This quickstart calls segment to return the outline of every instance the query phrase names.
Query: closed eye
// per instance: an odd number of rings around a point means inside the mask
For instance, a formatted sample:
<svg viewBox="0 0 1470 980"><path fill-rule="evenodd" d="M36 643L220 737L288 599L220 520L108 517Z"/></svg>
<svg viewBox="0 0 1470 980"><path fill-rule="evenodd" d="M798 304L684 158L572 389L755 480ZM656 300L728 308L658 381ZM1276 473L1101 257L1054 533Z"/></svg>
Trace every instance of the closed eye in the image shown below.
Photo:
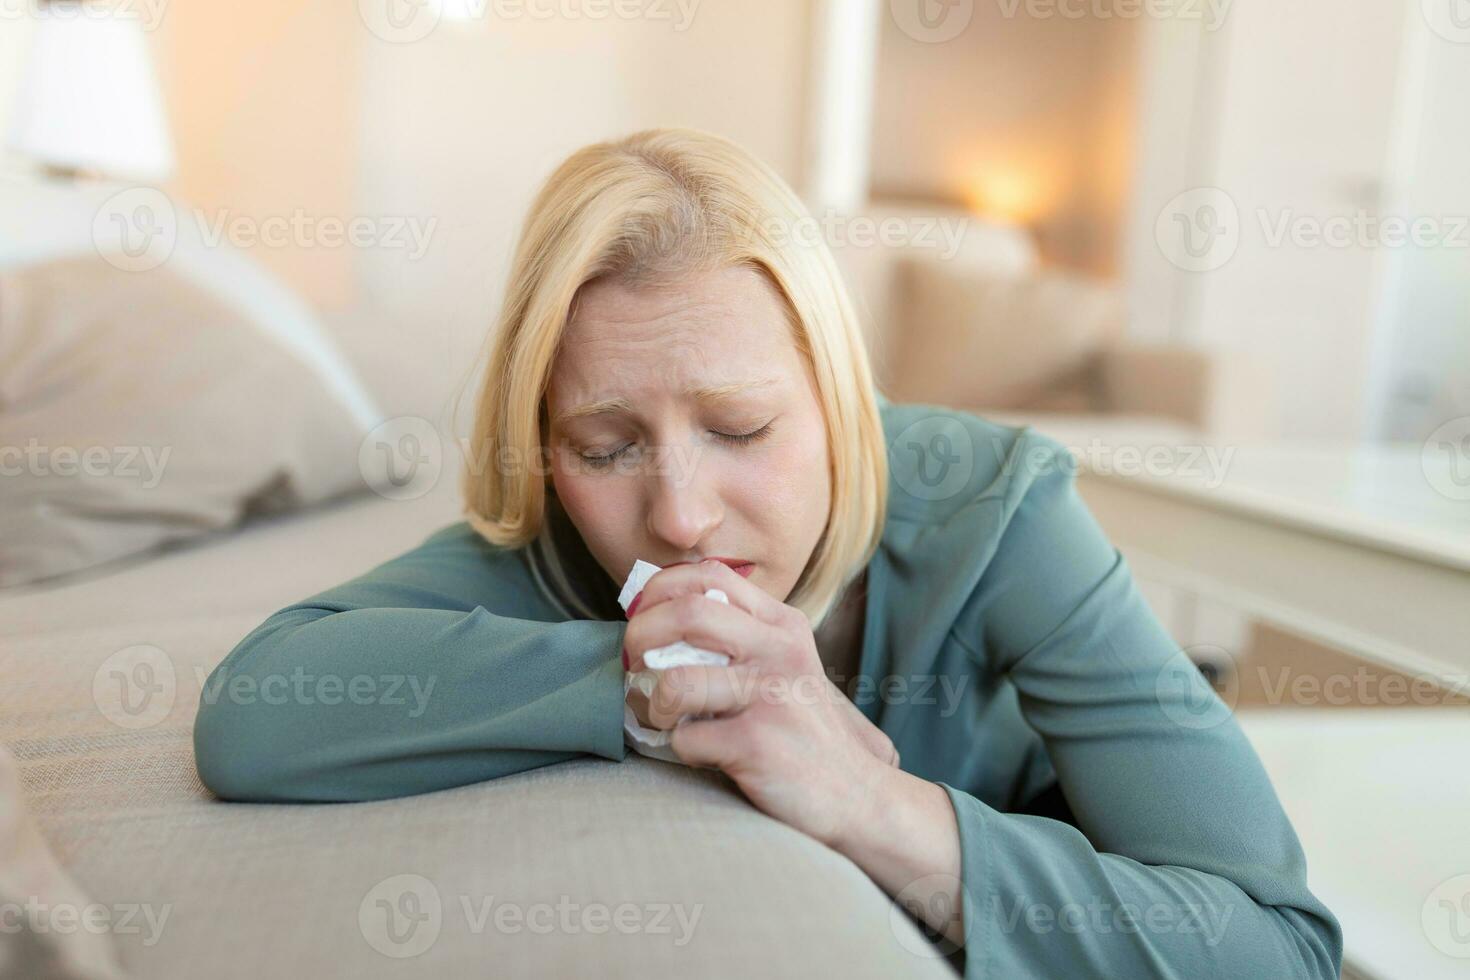
<svg viewBox="0 0 1470 980"><path fill-rule="evenodd" d="M774 422L769 422L755 430L743 433L729 433L718 430L709 430L713 438L730 445L747 445L758 441L766 437L772 432ZM616 449L603 453L578 453L579 457L594 468L605 468L633 447L635 443L628 443Z"/></svg>
<svg viewBox="0 0 1470 980"><path fill-rule="evenodd" d="M758 429L745 433L727 433L716 430L710 430L712 435L720 441L735 445L743 445L755 442L769 435L772 429L772 423L768 423Z"/></svg>
<svg viewBox="0 0 1470 980"><path fill-rule="evenodd" d="M597 454L579 453L579 457L595 468L602 468L610 465L612 461L625 453L633 445L630 443L608 453Z"/></svg>

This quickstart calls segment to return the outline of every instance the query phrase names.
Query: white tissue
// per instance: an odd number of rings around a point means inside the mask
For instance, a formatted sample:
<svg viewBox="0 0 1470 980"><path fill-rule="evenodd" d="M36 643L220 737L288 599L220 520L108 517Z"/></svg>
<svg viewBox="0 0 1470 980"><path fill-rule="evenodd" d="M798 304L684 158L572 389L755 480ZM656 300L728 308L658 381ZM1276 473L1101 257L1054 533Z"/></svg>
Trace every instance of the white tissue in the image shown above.
<svg viewBox="0 0 1470 980"><path fill-rule="evenodd" d="M672 644L647 651L643 658L646 669L640 672L625 672L625 698L630 688L637 687L646 697L651 697L660 671L679 666L723 666L730 662L726 654L706 650L681 641ZM671 732L643 727L625 699L625 743L642 755L678 764L682 763L670 746ZM619 605L626 611L651 577L660 570L660 566L637 559L619 595ZM704 593L705 597L728 604L728 596L720 589L711 589Z"/></svg>

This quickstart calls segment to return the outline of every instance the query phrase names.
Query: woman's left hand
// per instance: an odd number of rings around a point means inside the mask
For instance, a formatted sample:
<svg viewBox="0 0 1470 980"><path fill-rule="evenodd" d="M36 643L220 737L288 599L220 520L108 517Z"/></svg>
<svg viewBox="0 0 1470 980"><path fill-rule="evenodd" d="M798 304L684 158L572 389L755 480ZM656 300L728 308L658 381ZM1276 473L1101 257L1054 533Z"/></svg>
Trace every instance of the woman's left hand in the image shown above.
<svg viewBox="0 0 1470 980"><path fill-rule="evenodd" d="M802 612L779 601L719 561L665 567L648 580L624 637L630 671L642 670L644 652L679 641L730 655L729 666L676 667L662 671L647 710L654 727L673 729L672 748L686 764L723 769L759 809L838 849L855 820L863 820L874 808L888 768L871 734L863 734L848 713L857 711L825 676L809 621ZM702 593L716 587L727 594L729 605L706 598ZM712 716L675 723L685 715Z"/></svg>

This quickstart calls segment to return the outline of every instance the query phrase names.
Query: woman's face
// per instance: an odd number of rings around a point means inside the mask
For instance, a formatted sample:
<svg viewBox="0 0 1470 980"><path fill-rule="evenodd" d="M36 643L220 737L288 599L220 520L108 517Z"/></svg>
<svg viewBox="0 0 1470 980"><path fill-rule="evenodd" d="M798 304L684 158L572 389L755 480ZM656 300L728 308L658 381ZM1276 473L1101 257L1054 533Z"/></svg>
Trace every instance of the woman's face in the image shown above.
<svg viewBox="0 0 1470 980"><path fill-rule="evenodd" d="M693 277L671 287L632 288L610 278L583 286L553 367L547 397L553 482L561 502L594 557L619 585L639 558L662 566L721 557L777 599L787 599L821 536L830 507L829 457L824 420L809 367L793 342L780 295L762 273L738 266Z"/></svg>

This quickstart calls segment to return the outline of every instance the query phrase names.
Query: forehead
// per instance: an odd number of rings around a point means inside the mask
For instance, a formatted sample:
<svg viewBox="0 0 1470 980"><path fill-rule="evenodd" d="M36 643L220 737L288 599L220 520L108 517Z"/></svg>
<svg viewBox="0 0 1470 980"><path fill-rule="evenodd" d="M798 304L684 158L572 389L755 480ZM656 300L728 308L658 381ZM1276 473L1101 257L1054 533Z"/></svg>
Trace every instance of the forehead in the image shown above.
<svg viewBox="0 0 1470 980"><path fill-rule="evenodd" d="M639 288L614 280L598 280L582 288L552 369L552 401L604 395L604 389L667 388L726 384L790 373L799 376L802 365L790 331L785 304L774 286L759 272L744 266L700 274L673 285Z"/></svg>

